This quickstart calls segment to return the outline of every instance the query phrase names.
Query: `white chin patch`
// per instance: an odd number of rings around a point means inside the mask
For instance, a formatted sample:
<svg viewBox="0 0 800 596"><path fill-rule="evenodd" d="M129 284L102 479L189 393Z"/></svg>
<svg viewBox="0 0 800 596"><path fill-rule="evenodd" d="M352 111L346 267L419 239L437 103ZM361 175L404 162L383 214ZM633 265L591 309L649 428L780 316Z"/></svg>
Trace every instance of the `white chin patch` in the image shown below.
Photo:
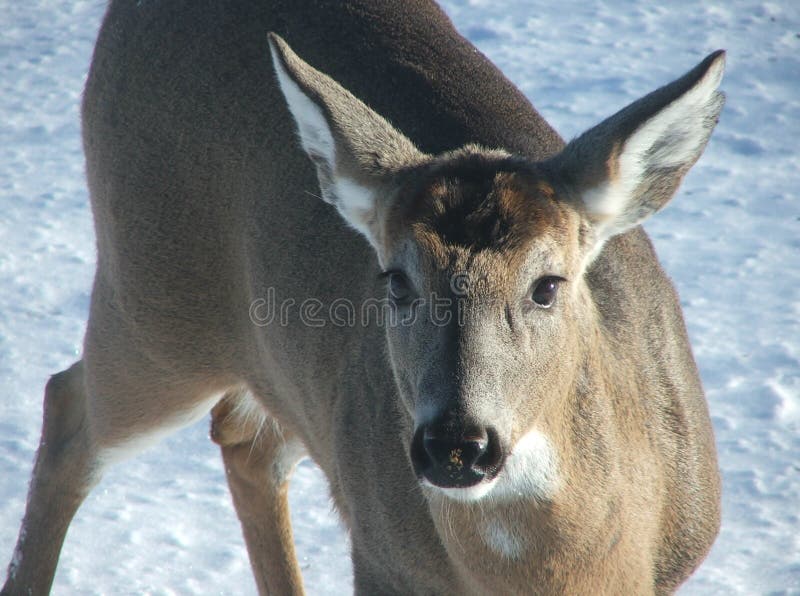
<svg viewBox="0 0 800 596"><path fill-rule="evenodd" d="M463 488L448 488L436 486L425 479L422 480L423 485L433 492L441 494L450 499L463 502L472 502L480 500L490 492L497 481L496 479L486 482L482 482L474 486Z"/></svg>
<svg viewBox="0 0 800 596"><path fill-rule="evenodd" d="M436 486L424 480L423 486L450 499L462 502L473 502L486 499L501 501L510 501L520 499L548 500L557 492L559 483L557 455L548 438L538 430L532 430L520 438L507 458L504 467L495 479L465 488L444 488Z"/></svg>

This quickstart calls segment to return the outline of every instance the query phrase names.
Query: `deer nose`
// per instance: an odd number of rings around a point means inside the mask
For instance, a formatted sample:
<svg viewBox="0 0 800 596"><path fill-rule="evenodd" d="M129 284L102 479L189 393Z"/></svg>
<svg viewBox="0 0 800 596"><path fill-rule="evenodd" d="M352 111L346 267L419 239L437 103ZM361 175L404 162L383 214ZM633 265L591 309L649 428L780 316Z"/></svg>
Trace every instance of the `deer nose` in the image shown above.
<svg viewBox="0 0 800 596"><path fill-rule="evenodd" d="M488 434L484 431L478 436L467 436L460 440L445 436L438 436L432 432L430 428L426 428L423 437L423 445L426 453L433 464L442 468L452 475L461 474L464 469L471 469L480 456L484 454L488 445Z"/></svg>
<svg viewBox="0 0 800 596"><path fill-rule="evenodd" d="M411 459L418 476L437 486L451 488L463 488L475 485L485 479L494 477L500 469L502 458L502 449L496 432L490 428L475 426L459 429L450 425L430 424L419 427L415 433L411 448Z"/></svg>

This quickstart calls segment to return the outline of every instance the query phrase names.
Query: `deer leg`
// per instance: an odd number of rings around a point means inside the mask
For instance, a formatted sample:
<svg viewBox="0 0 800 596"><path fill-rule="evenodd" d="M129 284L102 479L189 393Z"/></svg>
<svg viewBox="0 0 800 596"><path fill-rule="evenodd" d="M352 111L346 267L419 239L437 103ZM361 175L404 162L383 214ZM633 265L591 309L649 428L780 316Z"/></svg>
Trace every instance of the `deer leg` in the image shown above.
<svg viewBox="0 0 800 596"><path fill-rule="evenodd" d="M43 429L30 484L26 511L13 558L8 570L8 578L0 593L4 595L21 594L46 594L50 589L62 544L72 518L91 488L99 478L99 468L87 426L87 402L83 371L83 361L79 361L70 368L51 377L45 390Z"/></svg>
<svg viewBox="0 0 800 596"><path fill-rule="evenodd" d="M247 392L227 394L212 410L211 438L221 447L227 479L237 514L240 520L259 594L303 594L302 578L294 550L288 501L288 488L289 478L296 463L305 454L302 445L298 439L283 430Z"/></svg>
<svg viewBox="0 0 800 596"><path fill-rule="evenodd" d="M145 447L151 440L187 424L206 413L230 383L207 377L180 376L168 378L148 365L146 358L130 352L120 357L121 351L96 349L94 336L88 335L85 357L70 368L51 377L45 392L43 430L30 485L25 515L5 585L0 592L2 596L47 594L52 584L63 542L70 522L89 491L100 479L105 467L120 457L129 456ZM121 331L113 336L122 337Z"/></svg>

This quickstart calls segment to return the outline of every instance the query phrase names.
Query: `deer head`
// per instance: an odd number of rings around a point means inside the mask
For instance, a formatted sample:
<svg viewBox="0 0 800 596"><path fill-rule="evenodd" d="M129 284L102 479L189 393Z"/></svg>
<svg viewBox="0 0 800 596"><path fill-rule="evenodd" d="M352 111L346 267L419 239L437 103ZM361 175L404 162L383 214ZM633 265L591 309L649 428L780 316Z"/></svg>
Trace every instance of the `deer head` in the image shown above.
<svg viewBox="0 0 800 596"><path fill-rule="evenodd" d="M724 52L715 52L684 76L640 99L570 142L560 154L538 164L499 149L466 146L438 156L423 154L401 132L326 75L306 64L278 36L270 35L272 57L278 80L297 125L300 144L316 167L322 195L373 246L386 279L387 295L397 316L386 327L386 339L400 397L413 421L414 432L408 450L419 480L450 497L465 500L525 493L545 495L558 485L558 462L546 436L538 432L538 421L573 391L599 333L595 307L584 273L601 252L606 240L639 224L670 201L684 175L701 155L725 101L718 88L724 68Z"/></svg>

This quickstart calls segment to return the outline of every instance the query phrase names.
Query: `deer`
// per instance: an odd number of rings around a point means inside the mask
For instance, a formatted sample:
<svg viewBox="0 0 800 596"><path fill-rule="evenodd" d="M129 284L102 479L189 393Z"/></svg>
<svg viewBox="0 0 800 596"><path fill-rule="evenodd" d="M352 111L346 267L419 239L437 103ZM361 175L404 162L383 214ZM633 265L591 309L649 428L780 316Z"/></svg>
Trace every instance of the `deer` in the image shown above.
<svg viewBox="0 0 800 596"><path fill-rule="evenodd" d="M723 106L724 51L715 51L681 77L641 98L566 144L505 75L456 30L434 2L181 0L169 3L110 0L99 34L82 101L82 133L97 245L97 266L81 359L46 382L41 438L22 524L2 595L49 592L67 529L80 504L110 465L209 413L258 590L261 594L302 594L303 584L293 545L287 491L293 468L307 455L325 472L334 506L350 534L354 591L359 594L670 594L703 562L720 528L720 481L711 421L677 295L640 223L667 204L709 140ZM333 305L359 307L378 304L380 317L335 319ZM264 312L271 292L282 305L280 318Z"/></svg>

